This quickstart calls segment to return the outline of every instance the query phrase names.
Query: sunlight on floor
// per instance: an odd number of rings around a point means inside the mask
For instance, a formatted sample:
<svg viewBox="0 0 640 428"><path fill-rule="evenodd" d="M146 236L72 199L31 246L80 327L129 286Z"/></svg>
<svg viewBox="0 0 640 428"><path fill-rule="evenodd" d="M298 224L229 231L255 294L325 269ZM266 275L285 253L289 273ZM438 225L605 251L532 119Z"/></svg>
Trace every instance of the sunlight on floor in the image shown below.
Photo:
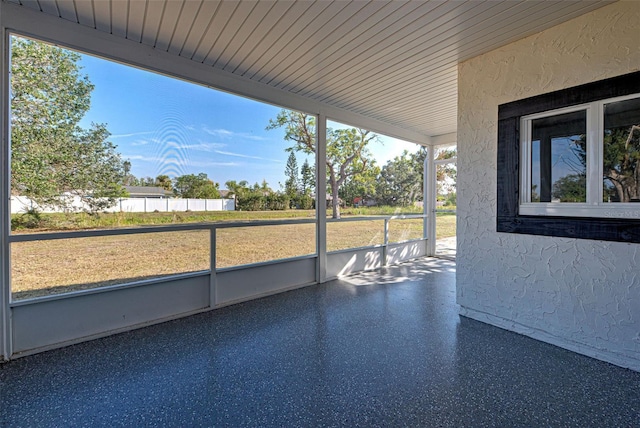
<svg viewBox="0 0 640 428"><path fill-rule="evenodd" d="M455 262L447 259L426 258L418 259L368 272L362 272L352 276L341 278L341 282L355 286L387 284L400 283L408 281L416 281L431 273L455 273Z"/></svg>

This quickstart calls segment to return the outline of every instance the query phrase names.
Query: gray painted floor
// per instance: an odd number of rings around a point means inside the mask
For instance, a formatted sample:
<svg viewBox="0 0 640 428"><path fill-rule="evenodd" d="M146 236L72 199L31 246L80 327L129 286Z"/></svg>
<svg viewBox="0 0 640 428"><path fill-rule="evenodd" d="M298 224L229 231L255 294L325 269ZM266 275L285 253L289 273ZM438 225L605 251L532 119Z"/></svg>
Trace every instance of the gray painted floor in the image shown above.
<svg viewBox="0 0 640 428"><path fill-rule="evenodd" d="M0 426L73 426L225 426L292 427L335 426L398 427L407 426L640 427L640 374L458 316L455 302L454 265L452 261L425 259L375 273L366 273L320 286L310 287L115 336L12 361L0 366Z"/></svg>

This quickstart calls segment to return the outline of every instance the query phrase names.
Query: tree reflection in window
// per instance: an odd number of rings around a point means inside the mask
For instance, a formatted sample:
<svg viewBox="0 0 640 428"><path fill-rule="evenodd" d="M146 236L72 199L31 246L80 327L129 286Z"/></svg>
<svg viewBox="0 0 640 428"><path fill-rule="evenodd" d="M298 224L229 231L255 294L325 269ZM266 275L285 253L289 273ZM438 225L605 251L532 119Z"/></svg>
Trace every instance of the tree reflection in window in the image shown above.
<svg viewBox="0 0 640 428"><path fill-rule="evenodd" d="M531 202L586 202L586 110L572 112L532 120L531 187Z"/></svg>
<svg viewBox="0 0 640 428"><path fill-rule="evenodd" d="M621 101L605 104L604 109L603 165L603 202L640 202L640 97L629 100Z"/></svg>

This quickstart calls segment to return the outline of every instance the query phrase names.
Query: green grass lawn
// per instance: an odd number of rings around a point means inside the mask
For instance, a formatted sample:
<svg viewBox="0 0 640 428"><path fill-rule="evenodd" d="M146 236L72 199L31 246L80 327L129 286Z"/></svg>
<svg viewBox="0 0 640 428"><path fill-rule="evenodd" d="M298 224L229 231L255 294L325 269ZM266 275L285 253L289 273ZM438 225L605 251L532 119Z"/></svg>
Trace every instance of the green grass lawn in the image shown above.
<svg viewBox="0 0 640 428"><path fill-rule="evenodd" d="M137 213L121 212L90 215L86 213L71 213L15 214L11 216L12 229L13 233L27 233L51 231L61 231L129 227L148 225L157 225L230 221L264 220L302 218L315 218L315 210L283 210L281 211L223 211L201 212L169 212ZM342 217L355 216L384 215L422 214L421 210L411 207L399 208L398 207L381 207L355 208L342 208L341 213ZM330 210L326 210L329 217L331 215Z"/></svg>
<svg viewBox="0 0 640 428"><path fill-rule="evenodd" d="M111 236L11 243L11 271L13 296L17 299L121 283L173 274L205 270L209 269L209 230L197 230ZM292 257L315 253L315 223L271 226L227 228L216 230L216 266L220 268ZM314 218L314 211L291 210L259 212L161 213L136 214L122 213L101 215L95 218L84 214L74 216L48 215L45 219L49 226L36 229L19 229L13 233L44 231L123 227L146 225L294 218ZM384 238L384 219L373 219L356 222L329 222L327 228L327 247L329 251L383 244ZM422 238L422 219L393 219L389 226L389 243ZM438 239L455 235L455 214L438 214ZM362 211L355 212L344 210L343 217L364 215ZM394 214L380 210L365 211L371 215Z"/></svg>

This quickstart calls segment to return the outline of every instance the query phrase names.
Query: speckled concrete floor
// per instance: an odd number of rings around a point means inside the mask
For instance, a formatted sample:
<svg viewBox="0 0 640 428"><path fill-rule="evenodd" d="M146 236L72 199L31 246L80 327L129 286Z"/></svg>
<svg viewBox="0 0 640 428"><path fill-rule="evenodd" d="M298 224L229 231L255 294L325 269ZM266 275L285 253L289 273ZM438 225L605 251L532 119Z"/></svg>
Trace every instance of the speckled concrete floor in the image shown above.
<svg viewBox="0 0 640 428"><path fill-rule="evenodd" d="M454 301L454 265L451 261L425 259L377 273L367 273L319 286L302 289L155 326L17 360L0 366L0 426L73 426L225 426L290 427L337 426L354 427L481 426L640 427L640 373L629 371L459 316Z"/></svg>
<svg viewBox="0 0 640 428"><path fill-rule="evenodd" d="M454 235L453 237L449 237L436 240L436 246L435 253L437 257L450 258L448 259L455 260L456 255L457 239Z"/></svg>

